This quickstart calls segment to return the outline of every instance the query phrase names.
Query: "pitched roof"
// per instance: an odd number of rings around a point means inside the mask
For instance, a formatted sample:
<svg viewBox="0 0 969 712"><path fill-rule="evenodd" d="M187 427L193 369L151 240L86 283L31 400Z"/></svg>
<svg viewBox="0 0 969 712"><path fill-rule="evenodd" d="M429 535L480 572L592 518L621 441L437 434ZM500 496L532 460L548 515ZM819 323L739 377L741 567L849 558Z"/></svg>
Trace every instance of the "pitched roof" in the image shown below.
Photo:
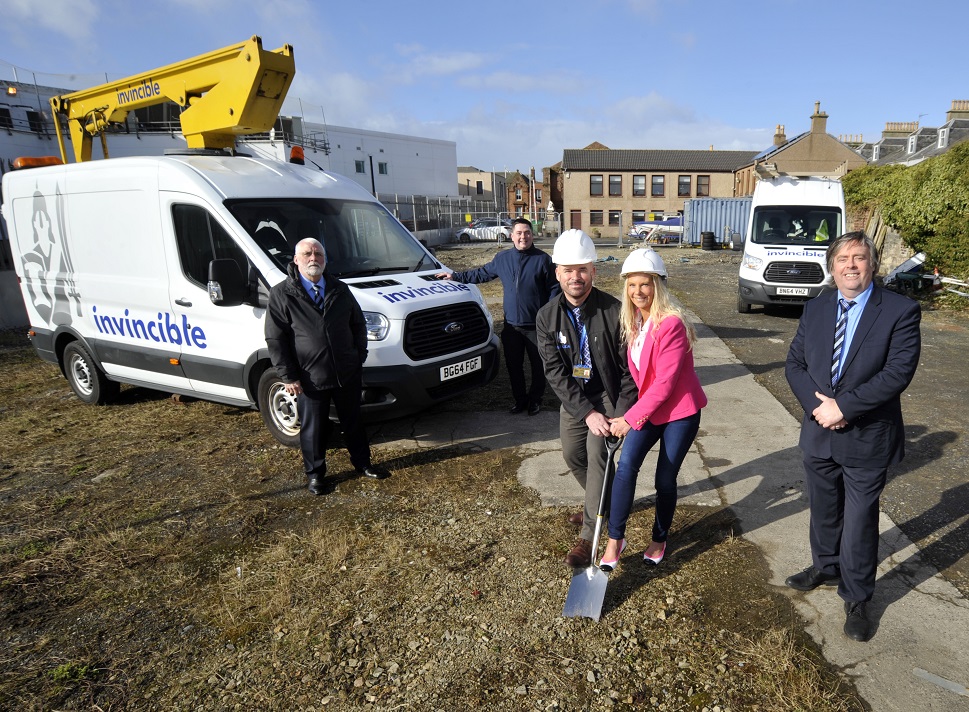
<svg viewBox="0 0 969 712"><path fill-rule="evenodd" d="M757 152L753 151L670 150L637 150L615 149L607 150L565 149L563 155L562 170L567 170L639 171L730 172L739 167L750 163Z"/></svg>

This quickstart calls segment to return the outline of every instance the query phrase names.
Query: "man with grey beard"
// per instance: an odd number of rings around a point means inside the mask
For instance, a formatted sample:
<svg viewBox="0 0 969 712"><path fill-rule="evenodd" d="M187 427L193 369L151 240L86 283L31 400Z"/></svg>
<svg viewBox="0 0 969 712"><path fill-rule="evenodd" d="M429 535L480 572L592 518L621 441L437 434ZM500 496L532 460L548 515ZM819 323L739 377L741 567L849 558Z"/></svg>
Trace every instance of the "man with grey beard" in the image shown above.
<svg viewBox="0 0 969 712"><path fill-rule="evenodd" d="M334 405L342 428L351 463L357 471L367 477L382 479L388 476L387 472L372 465L368 439L360 418L360 402L362 366L367 357L367 332L363 314L348 286L327 272L324 247L317 239L307 238L297 244L293 263L288 266L288 278L271 289L264 332L272 361L289 394L296 396L301 427L300 444L309 491L314 495L325 494L326 451L332 427L329 417L330 403Z"/></svg>

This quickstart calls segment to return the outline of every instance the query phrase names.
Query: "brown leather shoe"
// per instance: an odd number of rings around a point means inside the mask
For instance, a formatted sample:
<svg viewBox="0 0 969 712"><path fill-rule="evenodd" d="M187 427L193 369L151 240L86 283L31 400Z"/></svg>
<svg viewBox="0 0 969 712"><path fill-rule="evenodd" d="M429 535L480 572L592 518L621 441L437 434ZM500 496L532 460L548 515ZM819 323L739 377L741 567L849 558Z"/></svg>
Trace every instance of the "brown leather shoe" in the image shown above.
<svg viewBox="0 0 969 712"><path fill-rule="evenodd" d="M576 568L584 568L591 565L591 541L579 538L571 550L566 556L564 562L569 566Z"/></svg>
<svg viewBox="0 0 969 712"><path fill-rule="evenodd" d="M584 519L583 512L581 511L572 514L568 516L567 520L569 524L577 526L582 526Z"/></svg>

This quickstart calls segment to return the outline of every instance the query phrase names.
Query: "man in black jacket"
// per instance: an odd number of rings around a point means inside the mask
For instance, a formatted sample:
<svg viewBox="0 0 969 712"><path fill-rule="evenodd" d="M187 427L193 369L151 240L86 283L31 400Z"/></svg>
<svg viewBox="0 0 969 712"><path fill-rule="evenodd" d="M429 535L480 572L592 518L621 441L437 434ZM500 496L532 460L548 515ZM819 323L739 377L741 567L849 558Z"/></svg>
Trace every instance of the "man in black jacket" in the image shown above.
<svg viewBox="0 0 969 712"><path fill-rule="evenodd" d="M538 415L547 384L536 340L535 319L538 310L559 292L553 264L548 254L534 246L531 222L524 218L516 218L512 223L511 239L516 249L501 251L487 265L463 272L437 274L437 278L479 285L497 278L502 282L503 294L504 324L500 335L514 401L508 412L515 414L527 411L529 415ZM526 390L524 363L526 353L531 367L531 386Z"/></svg>
<svg viewBox="0 0 969 712"><path fill-rule="evenodd" d="M265 336L273 364L285 385L286 392L296 396L301 426L300 444L309 490L314 496L326 492L323 482L326 471L326 449L332 427L329 417L330 402L334 404L343 432L351 463L357 471L369 477L383 480L388 473L372 465L368 439L360 418L361 370L367 355L367 334L363 314L349 288L325 270L326 262L323 244L309 237L297 243L294 261L288 268L288 278L271 289L265 324Z"/></svg>
<svg viewBox="0 0 969 712"><path fill-rule="evenodd" d="M548 382L561 401L560 434L564 459L573 475L585 491L585 504L579 539L565 558L565 563L574 567L588 567L592 559L591 542L603 483L606 459L605 437L610 434L610 418L622 416L636 400L637 391L629 370L625 348L620 335L620 301L593 287L596 254L594 243L583 231L573 229L565 232L556 240L552 255L562 293L539 310L536 321L538 340Z"/></svg>

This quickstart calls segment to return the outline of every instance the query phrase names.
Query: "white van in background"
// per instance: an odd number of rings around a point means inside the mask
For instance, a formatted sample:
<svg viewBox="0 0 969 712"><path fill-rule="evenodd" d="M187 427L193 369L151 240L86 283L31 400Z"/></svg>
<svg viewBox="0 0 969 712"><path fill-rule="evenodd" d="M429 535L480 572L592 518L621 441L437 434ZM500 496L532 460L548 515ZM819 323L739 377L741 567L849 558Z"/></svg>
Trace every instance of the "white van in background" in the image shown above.
<svg viewBox="0 0 969 712"><path fill-rule="evenodd" d="M435 279L443 265L371 195L347 178L296 165L214 152L156 157L126 158L16 170L3 175L3 216L7 223L16 270L29 317L31 340L40 358L59 364L76 395L87 403L105 404L126 383L231 405L258 408L271 434L286 445L297 445L299 426L294 397L287 395L270 362L264 335L264 315L270 287L283 280L298 240L317 237L326 247L328 270L348 284L367 318L369 355L364 368L362 398L364 418L387 418L412 413L494 379L498 364L498 342L489 311L476 287Z"/></svg>
<svg viewBox="0 0 969 712"><path fill-rule="evenodd" d="M752 200L740 269L737 308L739 313L749 313L752 305L802 304L821 293L828 276L825 260L825 253L829 242L844 232L845 210L844 194L840 181L834 178L814 176L799 177L782 175L774 178L763 178L756 184Z"/></svg>

